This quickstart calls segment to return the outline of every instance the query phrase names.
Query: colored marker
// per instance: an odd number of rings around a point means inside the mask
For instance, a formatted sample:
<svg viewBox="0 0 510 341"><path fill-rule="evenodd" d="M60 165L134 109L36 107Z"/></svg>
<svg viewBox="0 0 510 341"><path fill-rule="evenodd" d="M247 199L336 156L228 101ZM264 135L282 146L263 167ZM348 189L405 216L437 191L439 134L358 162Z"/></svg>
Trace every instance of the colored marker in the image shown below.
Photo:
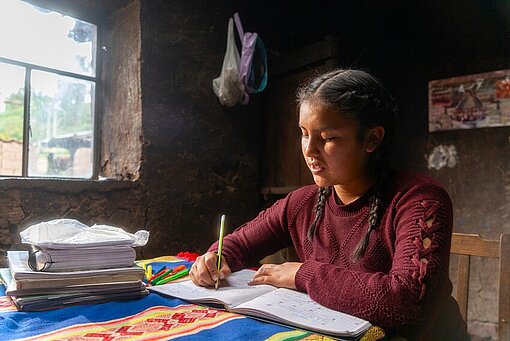
<svg viewBox="0 0 510 341"><path fill-rule="evenodd" d="M147 267L146 276L147 280L152 277L152 265L148 265Z"/></svg>
<svg viewBox="0 0 510 341"><path fill-rule="evenodd" d="M172 269L172 271L160 279L159 281L167 278L187 268L186 267L185 265L179 265ZM157 281L156 284L158 283Z"/></svg>
<svg viewBox="0 0 510 341"><path fill-rule="evenodd" d="M149 280L150 281L154 280L154 279L162 274L166 271L167 271L167 270L166 266L161 269L161 270L157 272L153 275L152 276Z"/></svg>
<svg viewBox="0 0 510 341"><path fill-rule="evenodd" d="M154 285L157 282L164 277L170 273L171 273L171 271L173 270L169 269L165 271L161 274L156 277L150 281L150 284Z"/></svg>
<svg viewBox="0 0 510 341"><path fill-rule="evenodd" d="M153 279L149 282L154 285L157 282L166 276L170 274L172 270L170 269L168 269L156 276L153 276Z"/></svg>
<svg viewBox="0 0 510 341"><path fill-rule="evenodd" d="M186 266L184 265L179 265L172 269L171 275L172 275L185 269L186 269Z"/></svg>
<svg viewBox="0 0 510 341"><path fill-rule="evenodd" d="M164 284L177 279L185 276L189 273L190 269L191 268L187 268L169 277L163 279L155 283L158 285Z"/></svg>

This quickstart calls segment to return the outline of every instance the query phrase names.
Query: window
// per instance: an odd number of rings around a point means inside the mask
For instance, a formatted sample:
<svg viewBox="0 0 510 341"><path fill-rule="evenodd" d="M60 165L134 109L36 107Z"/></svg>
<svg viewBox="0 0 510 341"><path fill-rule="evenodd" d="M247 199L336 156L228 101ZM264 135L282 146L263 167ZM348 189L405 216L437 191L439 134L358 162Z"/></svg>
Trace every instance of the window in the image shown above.
<svg viewBox="0 0 510 341"><path fill-rule="evenodd" d="M0 0L0 176L87 178L93 177L95 109L95 93L97 85L96 65L97 29L96 25L19 0Z"/></svg>

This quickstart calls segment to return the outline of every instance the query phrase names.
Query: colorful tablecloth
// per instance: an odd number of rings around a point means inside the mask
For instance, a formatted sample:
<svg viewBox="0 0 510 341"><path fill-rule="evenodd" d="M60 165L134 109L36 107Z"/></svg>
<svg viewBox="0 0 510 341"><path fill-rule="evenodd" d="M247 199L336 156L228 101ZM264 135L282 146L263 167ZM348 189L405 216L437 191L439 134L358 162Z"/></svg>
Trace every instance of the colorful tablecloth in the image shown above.
<svg viewBox="0 0 510 341"><path fill-rule="evenodd" d="M187 303L178 299L163 297L153 293L141 299L111 302L102 304L74 306L42 312L18 312L9 297L5 296L4 289L0 285L0 340L67 340L72 341L161 340L260 340L332 340L326 337L304 331L296 330L279 325L260 321L224 311ZM173 266L191 263L174 257L163 257L150 261L155 269L164 265Z"/></svg>

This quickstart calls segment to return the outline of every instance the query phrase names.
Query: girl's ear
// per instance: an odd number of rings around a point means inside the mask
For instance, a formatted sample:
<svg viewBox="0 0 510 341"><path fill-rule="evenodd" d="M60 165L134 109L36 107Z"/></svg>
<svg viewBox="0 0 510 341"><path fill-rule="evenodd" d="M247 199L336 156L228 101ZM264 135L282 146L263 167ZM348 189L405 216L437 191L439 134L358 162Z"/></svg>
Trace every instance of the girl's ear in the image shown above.
<svg viewBox="0 0 510 341"><path fill-rule="evenodd" d="M383 139L385 134L385 130L384 127L380 126L376 126L368 130L367 134L366 135L366 152L370 153L374 151L380 144Z"/></svg>

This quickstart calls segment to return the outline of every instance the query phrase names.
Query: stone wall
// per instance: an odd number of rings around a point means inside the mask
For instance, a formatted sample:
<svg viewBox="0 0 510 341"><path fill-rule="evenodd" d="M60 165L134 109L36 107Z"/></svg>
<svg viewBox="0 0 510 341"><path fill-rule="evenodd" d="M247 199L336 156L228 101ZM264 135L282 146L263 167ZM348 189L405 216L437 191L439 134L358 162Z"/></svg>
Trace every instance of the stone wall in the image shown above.
<svg viewBox="0 0 510 341"><path fill-rule="evenodd" d="M109 224L125 228L128 231L133 232L145 226L145 207L140 203L143 196L140 187L137 183L104 181L100 182L53 180L26 180L4 179L0 181L0 244L0 250L3 254L0 262L0 266L6 266L4 251L25 249L20 242L19 232L32 224L42 221L58 218L70 218L77 219L88 225L97 224Z"/></svg>

